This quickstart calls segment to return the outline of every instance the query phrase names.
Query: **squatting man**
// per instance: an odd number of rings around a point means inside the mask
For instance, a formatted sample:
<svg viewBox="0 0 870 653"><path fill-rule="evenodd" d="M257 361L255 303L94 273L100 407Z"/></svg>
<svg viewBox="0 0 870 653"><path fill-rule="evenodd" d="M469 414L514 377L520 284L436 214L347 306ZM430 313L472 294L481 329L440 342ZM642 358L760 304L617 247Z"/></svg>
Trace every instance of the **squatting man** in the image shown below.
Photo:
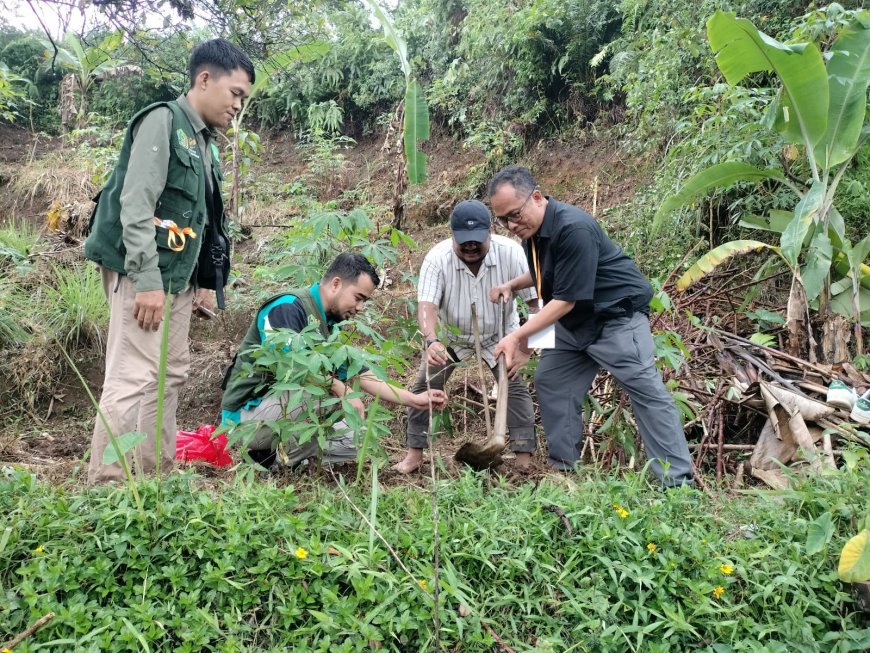
<svg viewBox="0 0 870 653"><path fill-rule="evenodd" d="M253 460L267 467L275 462L278 438L268 423L283 418L292 418L301 411L301 405L288 411L288 405L294 399L289 391L278 394L271 392L272 378L265 372L246 374L252 360L251 352L262 345L270 333L279 329L301 332L312 321L318 325L321 335L325 338L362 310L380 282L374 266L363 256L355 253L343 253L336 258L319 281L306 288L290 289L267 300L259 307L225 379L225 389L222 401L222 419L224 425L232 426L254 421L262 422L246 445ZM421 411L440 410L446 405L446 394L441 390L411 392L378 379L371 372L363 370L356 378L360 389L375 397ZM322 461L327 464L340 463L355 460L357 453L354 434L343 420L334 425L335 434L327 439L322 452ZM282 446L286 455L281 461L291 467L320 454L318 442L313 439L301 444L291 436ZM343 371L332 382L331 391L334 396L341 397L350 392L354 382ZM364 418L364 406L358 397L348 400Z"/></svg>
<svg viewBox="0 0 870 653"><path fill-rule="evenodd" d="M470 357L476 350L470 305L475 304L484 363L495 373L496 360L493 353L497 342L502 309L489 301L491 290L529 272L521 246L505 236L491 235L490 210L480 201L469 200L458 203L450 215L452 237L439 242L427 253L420 270L418 286L418 326L425 339L425 355L411 393L423 392L427 387L427 375L430 388L443 389L456 365ZM509 374L507 422L510 446L516 457L515 466L520 471L528 468L535 448L534 408L527 384L516 374L529 357L519 355L514 358ZM429 423L427 411L411 407L408 412L407 438L408 450L404 459L393 467L401 473L409 473L420 467L427 442ZM505 328L508 333L520 328L515 303L511 298ZM535 296L534 291L527 288L519 291L519 296L528 304ZM443 340L439 337L439 324L445 326Z"/></svg>

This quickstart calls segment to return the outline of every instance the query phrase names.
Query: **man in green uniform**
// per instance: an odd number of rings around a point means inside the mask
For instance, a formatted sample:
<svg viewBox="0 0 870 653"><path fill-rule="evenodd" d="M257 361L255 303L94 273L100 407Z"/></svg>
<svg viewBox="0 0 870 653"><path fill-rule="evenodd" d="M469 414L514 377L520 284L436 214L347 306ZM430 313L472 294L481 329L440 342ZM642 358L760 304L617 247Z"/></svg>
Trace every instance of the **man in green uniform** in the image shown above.
<svg viewBox="0 0 870 653"><path fill-rule="evenodd" d="M189 368L188 333L192 312L202 317L212 316L214 298L223 309L223 289L229 270L229 242L226 236L220 186L222 180L214 129L228 127L247 96L256 75L247 54L223 39L213 39L195 48L189 63L190 89L174 101L152 104L130 121L115 170L99 195L85 246L85 257L98 264L111 313L106 353L106 371L99 411L93 435L88 478L93 483L124 479L120 464L103 465L103 454L110 442L107 426L116 437L131 431L147 435L133 453L133 462L142 473L156 469L157 393L162 328L169 328L169 345L161 430L161 469L171 470L175 455L177 402ZM165 302L171 302L168 324L163 324Z"/></svg>
<svg viewBox="0 0 870 653"><path fill-rule="evenodd" d="M252 361L251 351L264 343L269 333L279 329L301 332L312 320L318 324L322 337L327 338L340 322L350 319L361 311L379 283L378 275L369 261L362 254L342 253L334 260L321 280L306 288L292 289L271 298L262 304L249 328L226 378L222 407L223 425L234 425L254 421L263 422L251 439L245 443L253 460L265 466L273 464L278 441L273 430L267 423L299 414L302 408L288 409L290 405L299 403L290 391L279 394L269 392L272 378L264 372L251 374L244 373ZM362 370L358 376L359 387L368 394L422 411L444 408L446 396L441 389L414 393L382 381L366 370ZM354 460L356 456L354 435L342 421L335 425L335 435L327 440L323 452L323 463L336 463ZM314 440L301 444L291 438L284 446L287 464L295 466L305 459L318 455L318 443ZM332 382L331 393L340 398L349 392L347 374L342 373ZM364 417L363 405L357 397L349 400Z"/></svg>

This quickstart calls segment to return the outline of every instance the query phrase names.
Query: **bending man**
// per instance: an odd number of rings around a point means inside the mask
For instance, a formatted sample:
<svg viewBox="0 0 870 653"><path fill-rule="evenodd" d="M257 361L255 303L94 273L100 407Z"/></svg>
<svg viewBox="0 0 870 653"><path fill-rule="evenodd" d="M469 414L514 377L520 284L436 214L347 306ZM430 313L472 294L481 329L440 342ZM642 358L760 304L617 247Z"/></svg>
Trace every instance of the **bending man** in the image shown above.
<svg viewBox="0 0 870 653"><path fill-rule="evenodd" d="M504 237L490 234L490 212L484 204L474 199L458 203L451 215L452 238L440 242L429 251L421 267L418 286L418 325L425 339L426 353L412 392L424 392L428 373L431 388L443 389L456 364L468 358L475 350L470 304L476 304L484 363L495 373L496 360L493 351L498 340L498 323L503 310L487 300L492 289L529 272L520 244ZM509 374L510 378L507 422L511 447L516 456L516 468L527 469L535 449L534 408L527 384L517 377L517 372L529 358L521 355L514 358ZM393 468L407 474L422 465L423 449L427 446L428 413L411 407L408 414L407 438L408 450L405 458ZM510 298L511 305L505 328L506 333L520 328L514 300ZM536 295L529 289L520 291L520 295L527 303ZM439 320L445 327L445 344L437 336Z"/></svg>
<svg viewBox="0 0 870 653"><path fill-rule="evenodd" d="M548 463L557 470L571 470L579 460L583 431L581 403L600 368L608 370L630 396L637 425L653 470L666 486L692 483L693 475L690 457L678 410L656 367L648 316L652 288L631 259L606 235L592 215L542 194L527 167L510 166L497 173L489 183L488 194L495 217L523 241L531 271L494 290L492 298L511 297L516 290L535 285L545 303L542 311L516 331L507 335L495 348L496 355L503 352L510 362L521 356L528 337L556 326L554 347L544 349L536 370L535 382L548 449Z"/></svg>

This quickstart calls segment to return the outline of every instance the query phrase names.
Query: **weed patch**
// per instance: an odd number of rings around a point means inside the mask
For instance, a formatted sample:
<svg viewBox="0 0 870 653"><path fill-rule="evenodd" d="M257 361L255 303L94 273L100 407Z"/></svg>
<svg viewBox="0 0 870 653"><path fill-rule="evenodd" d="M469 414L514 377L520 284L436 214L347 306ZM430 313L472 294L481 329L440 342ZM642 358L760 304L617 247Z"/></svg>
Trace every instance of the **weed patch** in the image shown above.
<svg viewBox="0 0 870 653"><path fill-rule="evenodd" d="M104 487L78 492L39 484L25 472L6 470L0 484L0 511L8 517L0 538L0 638L7 639L45 612L54 611L58 618L15 650L139 651L144 643L152 650L193 651L291 650L304 651L431 650L433 554L430 496L413 488L398 488L379 494L377 524L414 576L408 577L350 506L330 488L299 489L237 481L214 491L190 475L172 475L160 488L151 480L140 484L144 516L125 490ZM445 650L493 651L493 631L517 651L866 651L870 637L836 576L836 554L852 528L855 507L842 497L860 496L864 481L851 474L770 500L760 493L714 504L695 491L660 492L633 474L622 480L596 477L514 488L485 482L485 477L468 474L438 487L442 548L440 637ZM808 524L826 509L831 511L835 535L829 547L807 554ZM349 490L358 506L369 504L362 491Z"/></svg>

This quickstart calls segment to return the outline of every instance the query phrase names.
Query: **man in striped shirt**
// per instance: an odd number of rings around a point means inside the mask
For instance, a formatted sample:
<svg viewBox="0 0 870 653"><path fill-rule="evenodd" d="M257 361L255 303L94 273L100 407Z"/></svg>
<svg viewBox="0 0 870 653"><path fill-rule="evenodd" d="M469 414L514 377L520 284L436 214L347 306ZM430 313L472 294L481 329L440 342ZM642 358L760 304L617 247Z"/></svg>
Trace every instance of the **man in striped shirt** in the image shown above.
<svg viewBox="0 0 870 653"><path fill-rule="evenodd" d="M426 374L432 389L443 389L457 363L467 359L475 350L470 305L476 304L483 360L495 374L496 361L493 352L498 340L498 324L502 309L489 300L490 290L530 271L520 244L508 238L490 234L490 213L485 205L475 199L458 203L451 215L452 237L437 244L428 252L421 267L418 285L418 325L425 339L426 355L411 393L426 392ZM535 449L534 410L527 384L518 377L518 371L529 359L516 356L509 369L510 382L507 421L512 451L516 454L516 468L527 468ZM429 411L409 408L407 433L408 449L406 457L393 468L402 473L409 473L421 467L429 429ZM516 307L512 303L504 330L508 333L520 328ZM527 304L537 296L532 288L517 293Z"/></svg>

